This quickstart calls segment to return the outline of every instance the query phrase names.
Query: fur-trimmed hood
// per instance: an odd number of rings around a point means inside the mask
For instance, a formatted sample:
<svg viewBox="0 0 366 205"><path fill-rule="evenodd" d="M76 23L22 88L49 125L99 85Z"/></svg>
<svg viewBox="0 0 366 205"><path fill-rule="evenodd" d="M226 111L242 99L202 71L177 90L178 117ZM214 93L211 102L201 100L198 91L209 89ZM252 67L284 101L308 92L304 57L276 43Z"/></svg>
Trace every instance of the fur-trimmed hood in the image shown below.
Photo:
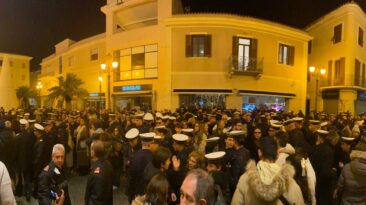
<svg viewBox="0 0 366 205"><path fill-rule="evenodd" d="M353 150L350 155L350 156L352 160L350 163L350 166L353 172L355 172L357 175L366 177L366 153L365 151Z"/></svg>
<svg viewBox="0 0 366 205"><path fill-rule="evenodd" d="M247 171L249 187L258 198L264 201L269 202L273 202L286 192L288 188L289 179L293 177L295 173L294 168L289 164L284 164L282 168L278 174L273 179L271 184L267 185L261 180L255 161L249 161L247 167Z"/></svg>
<svg viewBox="0 0 366 205"><path fill-rule="evenodd" d="M132 202L131 205L150 205L144 201L147 199L145 199L145 195L141 196L137 196Z"/></svg>
<svg viewBox="0 0 366 205"><path fill-rule="evenodd" d="M366 161L366 151L353 150L350 155L351 160L355 159L356 158L365 159Z"/></svg>

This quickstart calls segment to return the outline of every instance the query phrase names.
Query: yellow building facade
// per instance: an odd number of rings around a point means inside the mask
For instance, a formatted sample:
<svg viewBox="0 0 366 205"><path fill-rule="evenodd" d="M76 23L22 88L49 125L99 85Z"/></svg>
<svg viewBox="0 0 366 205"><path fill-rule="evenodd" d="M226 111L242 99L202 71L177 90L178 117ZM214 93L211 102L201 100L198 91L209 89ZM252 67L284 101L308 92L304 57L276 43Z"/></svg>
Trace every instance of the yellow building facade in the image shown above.
<svg viewBox="0 0 366 205"><path fill-rule="evenodd" d="M175 109L181 106L213 106L242 109L250 109L254 106L268 108L294 110L305 110L308 43L312 38L306 32L272 22L247 17L219 14L188 14L184 13L179 1L163 0L132 0L121 3L111 0L101 9L106 15L106 50L113 55L113 60L119 61L119 66L116 70L113 84L112 103L115 108L132 107L136 106L160 110L165 109Z"/></svg>
<svg viewBox="0 0 366 205"><path fill-rule="evenodd" d="M194 14L184 13L179 0L138 0L120 1L108 0L106 5L100 9L106 16L106 33L77 42L66 40L56 45L56 53L42 60L42 80L45 87L42 91L43 96L48 95L47 90L57 83L57 76L71 72L75 73L85 81L84 87L91 93L98 93L97 79L101 64L106 64L107 68L103 73L102 92L108 97L108 83L105 79L110 75L110 98L106 97L105 104L113 109L134 108L160 110L167 109L174 110L182 106L221 107L243 109L264 108L268 109L305 110L308 60L308 42L313 38L303 31L276 23L248 17L222 14ZM94 63L89 60L89 52L96 47L100 48L99 57ZM67 67L69 57L74 55L74 66ZM118 62L118 66L114 69L111 62ZM64 65L60 73L60 61Z"/></svg>
<svg viewBox="0 0 366 205"><path fill-rule="evenodd" d="M73 100L72 105L72 109L82 109L86 106L92 106L96 107L98 106L105 107L105 97L106 85L104 82L106 79L100 68L100 64L105 61L106 56L105 47L105 34L101 34L81 40L77 42L67 39L55 45L55 53L43 59L41 65L41 72L39 80L43 86L41 90L42 102L42 106L56 106L54 99L51 99L47 96L50 94L49 89L55 86L58 86L58 77L62 76L66 78L67 73L75 73L84 83L81 87L86 89L88 92L88 96L80 100ZM99 81L99 76L102 76L102 82Z"/></svg>
<svg viewBox="0 0 366 205"><path fill-rule="evenodd" d="M30 80L30 72L29 65L32 58L28 56L6 53L0 53L0 101L1 106L3 106L5 110L18 107L19 103L16 96L16 89L21 86L29 86Z"/></svg>
<svg viewBox="0 0 366 205"><path fill-rule="evenodd" d="M355 3L347 3L324 16L306 28L307 32L314 37L310 44L309 65L318 68L324 68L326 71L325 75L318 75L318 89L316 82L317 78L316 74L309 75L308 98L311 110L325 111L329 113L349 112L354 113L366 112L366 85L365 81L366 77L365 67L366 59L366 50L364 42L364 34L366 27L366 16L364 11Z"/></svg>

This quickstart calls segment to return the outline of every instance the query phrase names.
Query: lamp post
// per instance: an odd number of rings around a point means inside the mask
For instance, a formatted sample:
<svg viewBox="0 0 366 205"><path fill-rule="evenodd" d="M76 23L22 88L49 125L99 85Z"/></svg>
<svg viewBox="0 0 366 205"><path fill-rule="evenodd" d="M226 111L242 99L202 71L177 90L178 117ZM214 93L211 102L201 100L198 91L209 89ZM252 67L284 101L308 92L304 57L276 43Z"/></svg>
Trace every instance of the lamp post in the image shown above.
<svg viewBox="0 0 366 205"><path fill-rule="evenodd" d="M320 77L325 75L326 73L326 69L324 68L316 68L315 66L311 66L310 68L309 66L309 72L313 75L315 75L316 80L315 97L315 113L317 113L318 98L319 86L319 79Z"/></svg>
<svg viewBox="0 0 366 205"><path fill-rule="evenodd" d="M108 97L108 109L112 108L111 107L110 104L111 106L110 99L110 77L111 77L110 73L111 71L110 66L106 65L108 64L102 63L104 64L100 64L100 67L102 71L103 72L107 73L107 86L108 86L107 90L108 94L107 93ZM111 64L112 68L115 69L118 67L118 62L114 61Z"/></svg>
<svg viewBox="0 0 366 205"><path fill-rule="evenodd" d="M39 107L41 107L41 90L43 87L42 82L39 81L36 86L37 91L38 89L39 101Z"/></svg>
<svg viewBox="0 0 366 205"><path fill-rule="evenodd" d="M101 92L102 88L102 83L103 79L101 75L98 76L99 86L99 100L98 107L98 111L100 111L101 105L102 100L101 102L101 96L102 90Z"/></svg>

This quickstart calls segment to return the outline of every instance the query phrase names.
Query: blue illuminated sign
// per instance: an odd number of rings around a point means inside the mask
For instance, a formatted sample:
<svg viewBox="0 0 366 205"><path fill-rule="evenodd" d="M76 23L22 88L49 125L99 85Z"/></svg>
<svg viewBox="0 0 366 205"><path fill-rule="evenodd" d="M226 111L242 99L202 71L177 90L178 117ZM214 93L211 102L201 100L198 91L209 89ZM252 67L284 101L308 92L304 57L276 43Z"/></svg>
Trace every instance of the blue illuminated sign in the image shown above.
<svg viewBox="0 0 366 205"><path fill-rule="evenodd" d="M91 93L90 92L89 97L98 97L100 95L97 93Z"/></svg>
<svg viewBox="0 0 366 205"><path fill-rule="evenodd" d="M122 86L122 91L141 91L141 85L130 85L128 86Z"/></svg>

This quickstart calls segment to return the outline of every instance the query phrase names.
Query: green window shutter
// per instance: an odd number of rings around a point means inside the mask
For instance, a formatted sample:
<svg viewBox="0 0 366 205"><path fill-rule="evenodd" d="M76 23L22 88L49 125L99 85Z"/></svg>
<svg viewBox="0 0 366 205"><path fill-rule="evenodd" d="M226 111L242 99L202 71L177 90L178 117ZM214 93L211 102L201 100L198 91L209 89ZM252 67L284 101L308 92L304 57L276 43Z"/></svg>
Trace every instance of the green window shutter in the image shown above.
<svg viewBox="0 0 366 205"><path fill-rule="evenodd" d="M212 36L210 35L206 35L204 39L204 50L205 48L204 55L206 57L211 57L211 53L212 45L211 46L212 39L211 41Z"/></svg>
<svg viewBox="0 0 366 205"><path fill-rule="evenodd" d="M233 68L234 66L236 70L238 67L238 51L239 41L239 37L235 36L233 36L232 47L232 62Z"/></svg>
<svg viewBox="0 0 366 205"><path fill-rule="evenodd" d="M289 54L288 59L289 57L289 65L294 65L295 51L295 47L291 46L288 46L289 50L288 48L289 52L287 53Z"/></svg>
<svg viewBox="0 0 366 205"><path fill-rule="evenodd" d="M332 68L333 62L334 61L330 60L328 62L328 85L331 86L332 84L332 73L333 69Z"/></svg>
<svg viewBox="0 0 366 205"><path fill-rule="evenodd" d="M192 57L193 55L192 48L193 50L192 45L192 36L190 35L186 35L186 57Z"/></svg>
<svg viewBox="0 0 366 205"><path fill-rule="evenodd" d="M250 49L249 53L250 61L250 68L256 69L257 67L257 39L249 39L251 40L250 43Z"/></svg>
<svg viewBox="0 0 366 205"><path fill-rule="evenodd" d="M340 85L344 85L345 81L345 57L342 57L340 60Z"/></svg>

